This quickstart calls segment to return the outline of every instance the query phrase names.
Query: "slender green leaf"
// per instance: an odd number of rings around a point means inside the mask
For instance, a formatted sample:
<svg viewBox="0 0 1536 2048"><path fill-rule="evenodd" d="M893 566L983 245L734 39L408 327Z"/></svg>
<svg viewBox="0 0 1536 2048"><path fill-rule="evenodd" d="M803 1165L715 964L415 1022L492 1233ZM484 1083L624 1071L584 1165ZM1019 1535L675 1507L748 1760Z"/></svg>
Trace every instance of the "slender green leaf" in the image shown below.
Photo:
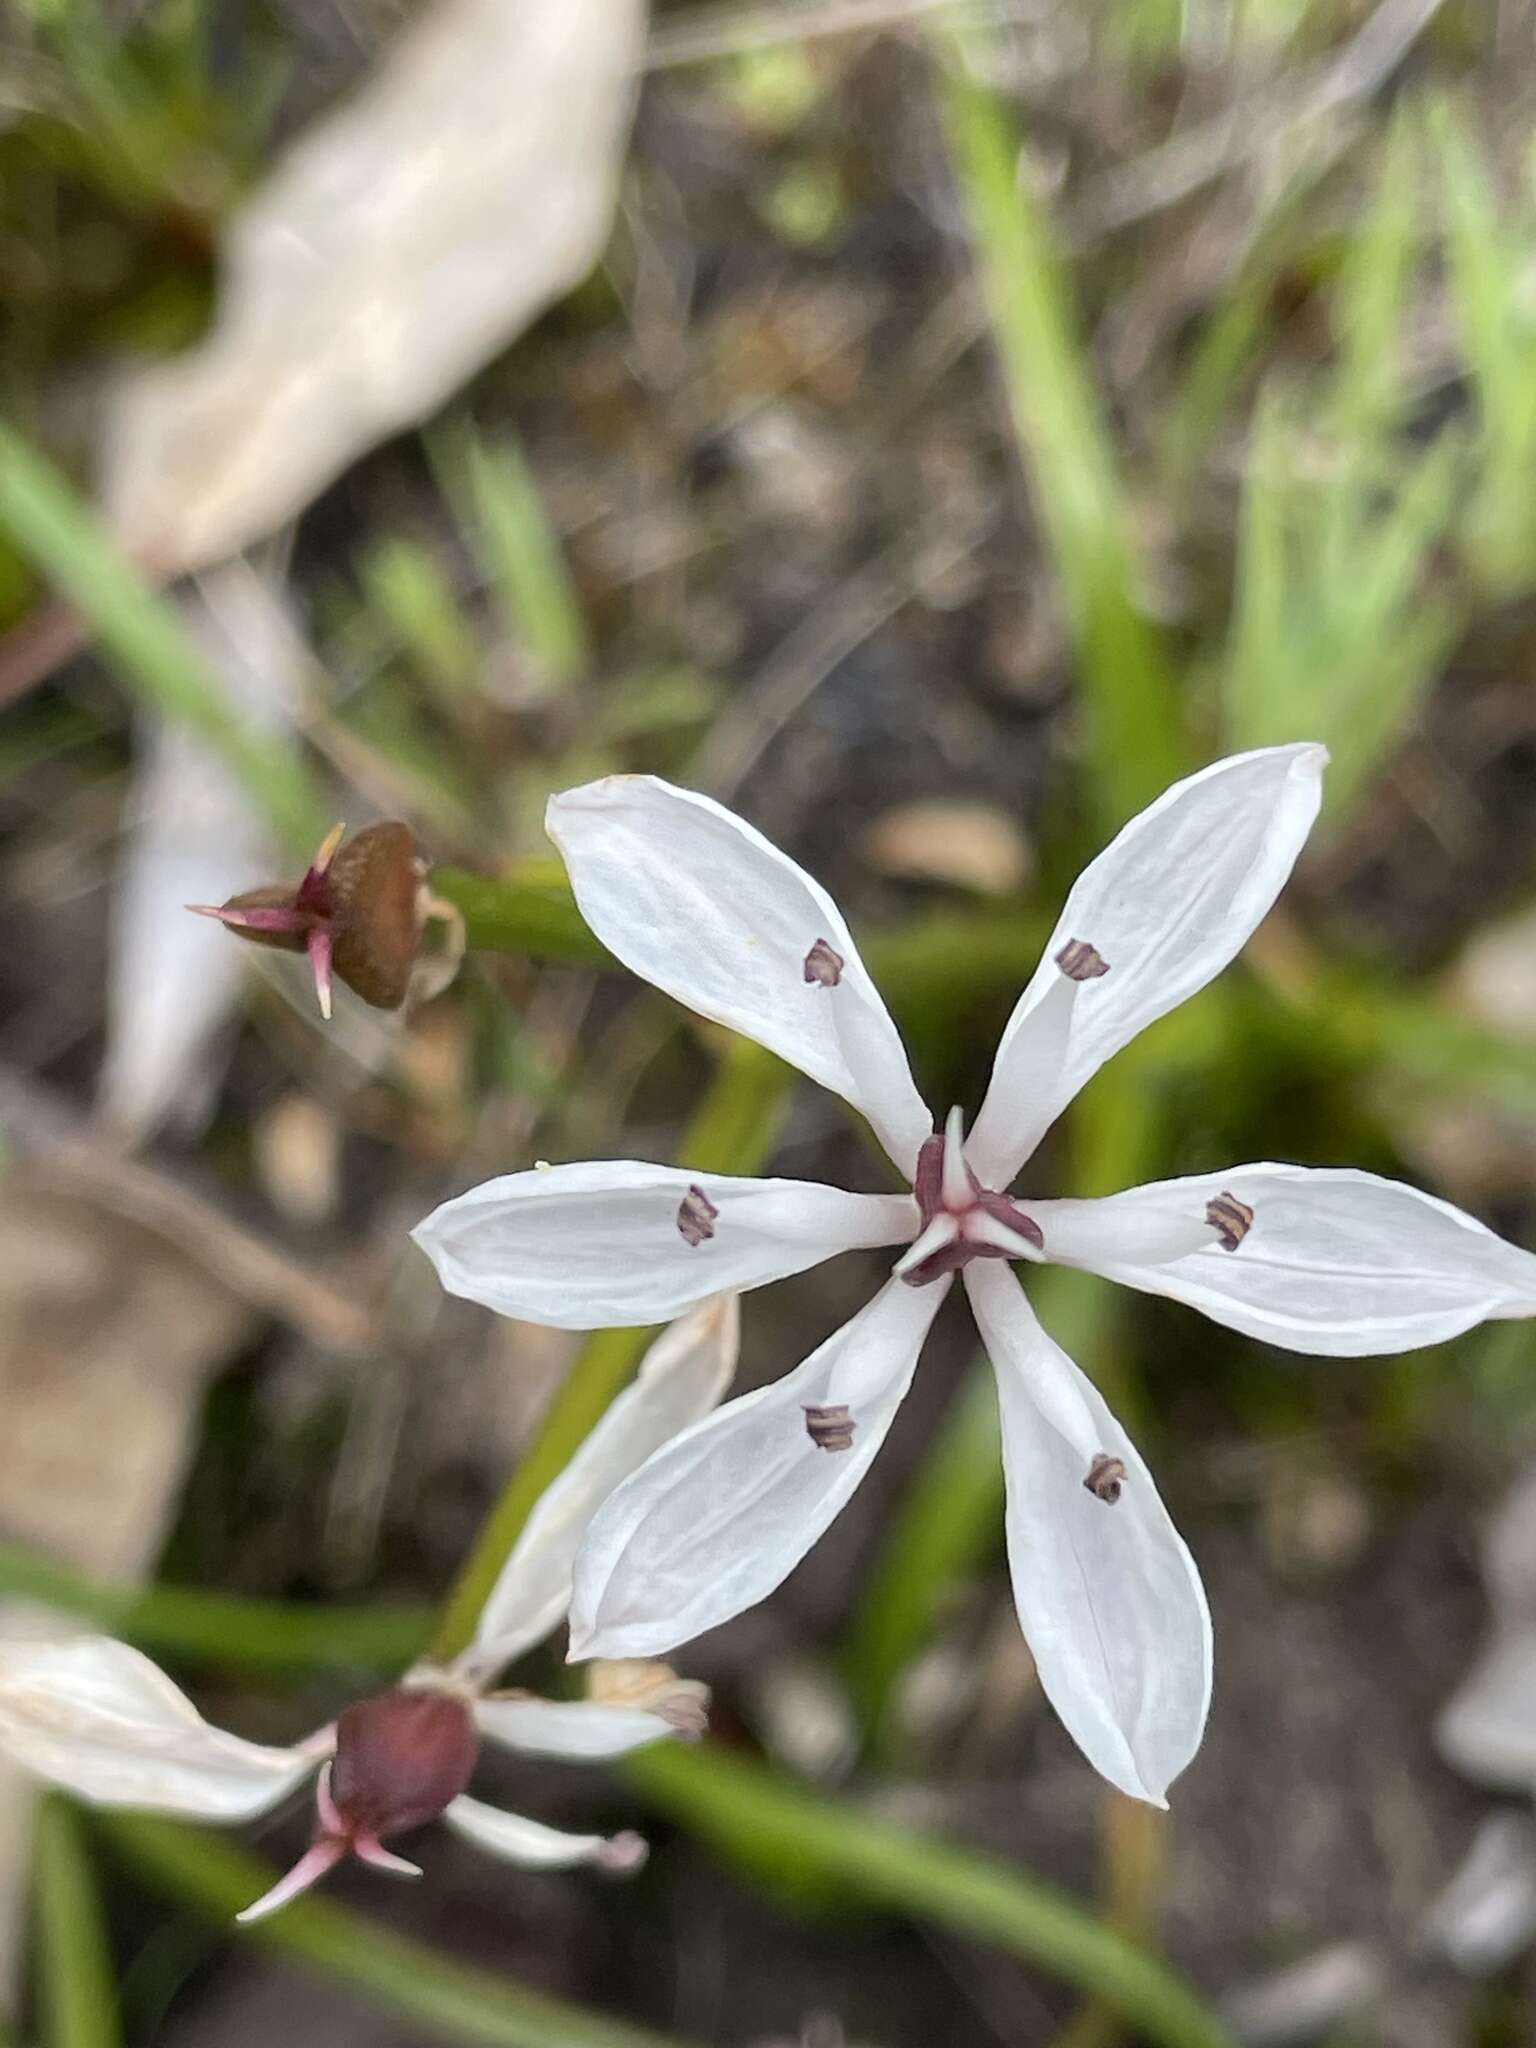
<svg viewBox="0 0 1536 2048"><path fill-rule="evenodd" d="M363 561L362 578L368 602L383 624L397 639L422 678L448 706L455 707L474 694L474 681L481 659L475 635L466 622L462 604L432 552L422 545L393 538L379 544Z"/></svg>
<svg viewBox="0 0 1536 2048"><path fill-rule="evenodd" d="M96 1879L75 1809L61 1797L52 1794L41 1802L37 1815L34 1854L35 1937L40 2028L44 2048L119 2048L123 2038L117 2002L113 1967Z"/></svg>
<svg viewBox="0 0 1536 2048"><path fill-rule="evenodd" d="M0 529L97 633L126 684L144 704L193 728L220 753L284 843L295 853L311 852L328 819L319 788L297 750L237 715L174 610L126 561L88 508L53 464L14 430L0 422Z"/></svg>
<svg viewBox="0 0 1536 2048"><path fill-rule="evenodd" d="M519 446L508 438L491 445L470 433L455 452L462 467L462 486L448 485L464 499L466 537L481 560L507 619L554 682L563 683L577 679L589 666L590 650L583 612L558 538L550 523L535 478Z"/></svg>
<svg viewBox="0 0 1536 2048"><path fill-rule="evenodd" d="M1231 2048L1226 2030L1172 1971L1056 1890L1002 1862L801 1787L782 1775L710 1743L692 1751L660 1743L626 1761L622 1773L655 1807L733 1856L756 1862L766 1855L783 1866L839 1878L847 1892L1001 1947L1102 1998L1160 2048Z"/></svg>
<svg viewBox="0 0 1536 2048"><path fill-rule="evenodd" d="M939 93L945 129L1003 368L1016 436L1061 588L1077 657L1089 788L1100 825L1116 827L1179 776L1187 765L1180 704L1159 636L1138 602L1132 513L1120 479L1044 209L1020 163L1018 141L994 96L975 81L971 61L982 33L943 25L930 30L940 62Z"/></svg>
<svg viewBox="0 0 1536 2048"><path fill-rule="evenodd" d="M1334 431L1340 439L1371 447L1378 435L1396 425L1403 409L1402 344L1407 294L1416 241L1419 158L1416 129L1407 115L1399 111L1388 133L1374 205L1360 232L1351 240L1334 301L1334 322L1338 336L1338 359L1333 385Z"/></svg>
<svg viewBox="0 0 1536 2048"><path fill-rule="evenodd" d="M1407 731L1455 636L1459 613L1430 581L1433 559L1449 536L1465 471L1465 447L1459 435L1445 431L1423 453L1375 448L1379 420L1356 421L1364 438L1322 443L1310 432L1306 401L1271 390L1259 406L1244 483L1235 599L1221 686L1227 730L1234 747L1250 747L1303 737L1324 740L1334 757L1325 800L1341 814Z"/></svg>
<svg viewBox="0 0 1536 2048"><path fill-rule="evenodd" d="M206 1659L262 1671L289 1672L357 1667L386 1671L405 1667L421 1649L431 1626L428 1611L402 1608L342 1608L248 1599L164 1585L139 1588L108 1585L15 1544L0 1542L0 1594L36 1601L77 1617L149 1650L178 1657Z"/></svg>
<svg viewBox="0 0 1536 2048"><path fill-rule="evenodd" d="M496 1975L454 1962L405 1937L385 1921L376 1922L312 1894L231 1938L248 1940L343 1983L393 2017L415 2020L434 2037L496 2048L688 2048L677 2039L600 2015ZM169 1821L102 1813L94 1821L143 1878L216 1920L227 1921L271 1884L274 1873L219 1838Z"/></svg>
<svg viewBox="0 0 1536 2048"><path fill-rule="evenodd" d="M1470 134L1466 115L1452 102L1435 107L1433 123L1446 202L1446 241L1451 297L1468 363L1479 423L1475 480L1463 521L1470 564L1496 595L1507 597L1529 589L1536 580L1536 505L1529 481L1536 463L1536 316L1529 297L1529 252L1536 229L1536 208L1525 195L1507 212L1491 182L1481 148Z"/></svg>

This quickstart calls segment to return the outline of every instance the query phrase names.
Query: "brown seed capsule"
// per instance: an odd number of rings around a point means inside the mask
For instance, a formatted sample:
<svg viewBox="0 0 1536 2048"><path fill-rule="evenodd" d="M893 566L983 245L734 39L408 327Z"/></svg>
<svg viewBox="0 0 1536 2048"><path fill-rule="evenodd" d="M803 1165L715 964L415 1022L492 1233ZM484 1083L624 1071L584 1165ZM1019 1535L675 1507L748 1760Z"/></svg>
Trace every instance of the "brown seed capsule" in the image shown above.
<svg viewBox="0 0 1536 2048"><path fill-rule="evenodd" d="M468 1703L449 1693L426 1689L397 1688L347 1708L337 1722L335 1754L330 1777L330 1797L348 1832L378 1839L433 1821L468 1786L480 1743Z"/></svg>
<svg viewBox="0 0 1536 2048"><path fill-rule="evenodd" d="M1102 1452L1095 1454L1082 1485L1100 1501L1112 1505L1119 1501L1127 1474L1126 1464L1120 1459Z"/></svg>
<svg viewBox="0 0 1536 2048"><path fill-rule="evenodd" d="M1207 1223L1217 1231L1221 1247L1228 1252L1235 1252L1244 1240L1254 1221L1255 1210L1226 1190L1207 1203L1205 1215Z"/></svg>
<svg viewBox="0 0 1536 2048"><path fill-rule="evenodd" d="M803 1409L807 1434L816 1448L833 1453L851 1450L856 1426L851 1410L847 1405L812 1406L807 1404Z"/></svg>
<svg viewBox="0 0 1536 2048"><path fill-rule="evenodd" d="M818 984L824 987L834 987L840 982L844 966L843 957L836 952L824 938L818 937L806 955L803 967L804 980L808 984Z"/></svg>
<svg viewBox="0 0 1536 2048"><path fill-rule="evenodd" d="M1109 965L1088 941L1073 939L1062 947L1055 957L1055 963L1066 978L1082 983L1109 973Z"/></svg>
<svg viewBox="0 0 1536 2048"><path fill-rule="evenodd" d="M408 826L390 821L364 829L343 845L343 826L328 835L296 890L266 886L239 894L220 906L190 906L252 942L310 955L322 1013L329 1018L332 974L375 1008L398 1009L409 992L428 905L423 884L425 869Z"/></svg>
<svg viewBox="0 0 1536 2048"><path fill-rule="evenodd" d="M329 870L333 928L333 971L368 1004L383 1009L399 1008L405 999L420 938L418 895L423 872L410 828L399 822L386 822L361 830L336 853Z"/></svg>
<svg viewBox="0 0 1536 2048"><path fill-rule="evenodd" d="M714 1236L714 1221L720 1212L699 1186L692 1184L679 1206L677 1217L677 1227L685 1242L695 1248Z"/></svg>

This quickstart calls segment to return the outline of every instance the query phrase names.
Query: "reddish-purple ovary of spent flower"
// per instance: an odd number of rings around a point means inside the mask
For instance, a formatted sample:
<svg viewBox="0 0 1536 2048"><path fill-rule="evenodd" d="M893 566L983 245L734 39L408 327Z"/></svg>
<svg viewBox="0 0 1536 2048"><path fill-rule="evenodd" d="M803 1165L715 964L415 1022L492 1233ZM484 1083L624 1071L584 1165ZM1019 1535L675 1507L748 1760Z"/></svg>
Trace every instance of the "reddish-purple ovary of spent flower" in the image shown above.
<svg viewBox="0 0 1536 2048"><path fill-rule="evenodd" d="M330 1800L348 1833L376 1839L400 1833L436 1819L467 1787L478 1754L479 1738L468 1702L444 1690L397 1688L347 1708L339 1718L329 1785Z"/></svg>

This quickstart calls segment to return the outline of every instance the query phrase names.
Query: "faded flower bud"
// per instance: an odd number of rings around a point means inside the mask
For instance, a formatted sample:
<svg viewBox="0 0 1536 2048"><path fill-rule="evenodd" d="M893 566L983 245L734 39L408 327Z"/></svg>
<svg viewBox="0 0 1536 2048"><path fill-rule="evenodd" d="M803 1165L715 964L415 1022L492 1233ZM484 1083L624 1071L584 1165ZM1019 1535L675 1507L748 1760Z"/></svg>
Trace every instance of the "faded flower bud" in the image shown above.
<svg viewBox="0 0 1536 2048"><path fill-rule="evenodd" d="M343 844L344 826L338 826L328 835L296 890L271 885L243 892L220 906L188 906L220 921L243 939L310 957L322 1015L330 1017L333 974L370 1006L397 1010L418 987L422 933L429 916L454 916L427 893L426 870L409 827L397 821L368 826ZM463 945L461 927L448 946L450 977ZM446 984L439 972L432 992Z"/></svg>
<svg viewBox="0 0 1536 2048"><path fill-rule="evenodd" d="M639 1659L596 1660L589 1666L588 1697L597 1704L629 1707L654 1714L667 1723L681 1739L698 1740L707 1732L710 1688L702 1681L681 1679L665 1662Z"/></svg>

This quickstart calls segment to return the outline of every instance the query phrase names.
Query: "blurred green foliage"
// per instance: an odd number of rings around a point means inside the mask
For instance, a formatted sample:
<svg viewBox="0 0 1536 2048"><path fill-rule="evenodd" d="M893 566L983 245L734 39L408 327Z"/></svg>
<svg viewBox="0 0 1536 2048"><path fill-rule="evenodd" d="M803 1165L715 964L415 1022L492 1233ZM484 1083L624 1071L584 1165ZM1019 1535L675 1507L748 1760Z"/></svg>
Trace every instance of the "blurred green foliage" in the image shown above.
<svg viewBox="0 0 1536 2048"><path fill-rule="evenodd" d="M1326 831L1336 843L1366 812L1461 647L1536 587L1536 304L1529 279L1536 187L1487 148L1473 104L1408 85L1332 153L1276 152L1252 218L1179 341L1147 374L1163 396L1138 419L1094 346L1125 257L1070 238L1048 172L1049 120L1027 132L995 83L1009 74L1002 38L967 18L924 30L934 126L946 150L1013 453L1059 601L1076 701L1075 805L1057 803L1037 882L1021 901L945 900L873 934L866 949L927 1079L965 1067L1033 965L1059 876L1185 767L1219 749L1318 736L1334 753ZM40 399L47 376L84 358L185 343L208 314L219 226L272 149L301 54L260 9L166 0L120 13L94 0L25 0L11 120L0 135L0 388L19 427L0 430L0 614L20 614L41 582L76 609L132 701L191 725L219 749L296 856L330 820L319 761L417 819L449 856L434 885L464 913L472 946L593 971L612 967L580 920L539 828L547 790L615 768L686 772L724 697L720 679L657 636L608 632L542 477L517 437L458 411L426 448L435 524L364 527L311 593L315 656L303 746L275 744L232 720L172 604L119 556L41 445L59 439ZM1524 1132L1536 1125L1536 1054L1422 984L1281 924L1234 974L1105 1070L1076 1107L1050 1162L1060 1188L1085 1195L1178 1169L1190 1156L1294 1149L1300 1134L1392 1170L1414 1113L1473 1099ZM743 1757L667 1753L629 1769L641 1794L759 1876L815 1881L988 1939L1059 1972L1172 2044L1217 2040L1218 2028L1158 1965L1036 1882L817 1796ZM998 1548L1002 1481L991 1380L973 1365L886 1529L840 1663L877 1767L905 1757L901 1686ZM404 1663L425 1637L422 1613L249 1602L168 1586L118 1595L13 1549L0 1549L0 1590L45 1600L173 1657L289 1674ZM650 2036L455 1967L310 1900L257 1936L453 2038L546 2048L663 2048ZM828 88L809 47L786 40L705 66L701 86L771 157L750 203L785 248L833 265L860 201L819 118ZM108 2048L120 2035L93 1868L73 1812L51 1802L38 1843L36 1917L41 2038L64 2048ZM1253 1375L1227 1340L1213 1366L1231 1410L1261 1437L1362 1408L1382 1464L1410 1457L1438 1426L1442 1359L1333 1382ZM642 1335L598 1335L560 1389L436 1623L440 1652L460 1645L530 1506L634 1368ZM1053 1270L1036 1283L1043 1318L1138 1428L1159 1429L1158 1315L1078 1274ZM770 1155L786 1105L784 1070L744 1045L724 1052L678 1157L742 1173ZM221 1916L265 1881L233 1848L166 1824L112 1820L106 1836L151 1881ZM1091 58L1153 84L1190 60L1195 9L1167 0L1091 13ZM494 982L474 986L487 1097L513 1084L559 1119L565 1089ZM1233 10L1233 55L1310 61L1335 47L1341 11L1305 0L1255 0ZM1493 1433L1531 1430L1530 1348L1514 1324L1455 1348ZM19 712L0 747L0 783L114 736L100 707L51 698ZM1427 386L1416 347L1426 305L1454 330L1461 359L1452 389Z"/></svg>

